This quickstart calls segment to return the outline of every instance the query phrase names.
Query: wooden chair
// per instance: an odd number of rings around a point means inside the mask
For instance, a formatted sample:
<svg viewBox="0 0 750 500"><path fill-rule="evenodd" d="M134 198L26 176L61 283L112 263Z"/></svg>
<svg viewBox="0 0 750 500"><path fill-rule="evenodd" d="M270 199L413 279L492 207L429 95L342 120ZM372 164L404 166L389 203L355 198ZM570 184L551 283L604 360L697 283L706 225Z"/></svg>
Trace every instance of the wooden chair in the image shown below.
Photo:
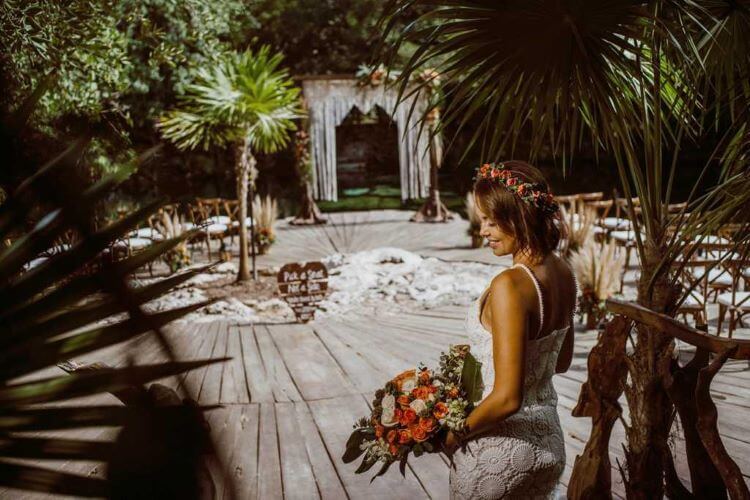
<svg viewBox="0 0 750 500"><path fill-rule="evenodd" d="M574 212L576 203L579 199L579 194L572 194L570 195L556 195L554 198L555 200L561 208L566 210L569 213Z"/></svg>
<svg viewBox="0 0 750 500"><path fill-rule="evenodd" d="M577 198L585 202L591 202L595 201L602 200L604 196L604 192L590 192L588 193L579 193Z"/></svg>
<svg viewBox="0 0 750 500"><path fill-rule="evenodd" d="M678 274L675 279L685 288L687 294L675 313L682 316L687 323L687 315L692 315L696 328L707 324L707 312L706 314L708 287L708 277L711 269L719 264L719 260L712 260L701 258L698 253L696 245L689 245L680 256L672 265Z"/></svg>
<svg viewBox="0 0 750 500"><path fill-rule="evenodd" d="M743 272L747 267L748 263L747 258L742 259L732 259L723 265L731 270L732 280L730 291L718 295L717 300L719 308L719 314L717 326L718 334L720 334L723 322L728 311L729 314L728 335L730 339L738 322L742 325L742 318L745 314L750 313L750 292L746 289L742 290L740 282L743 277Z"/></svg>
<svg viewBox="0 0 750 500"><path fill-rule="evenodd" d="M719 294L727 291L731 288L733 279L731 271L724 263L740 257L734 251L735 247L727 240L720 237L710 235L698 244L700 259L708 261L716 261L719 263L707 272L707 278L708 282L707 291L707 299L713 293L715 302Z"/></svg>
<svg viewBox="0 0 750 500"><path fill-rule="evenodd" d="M207 248L208 258L211 261L211 239L216 239L220 241L220 249L223 245L223 239L228 232L231 221L230 217L223 213L224 207L223 198L196 198L196 206L200 216L200 220L199 225L201 226Z"/></svg>

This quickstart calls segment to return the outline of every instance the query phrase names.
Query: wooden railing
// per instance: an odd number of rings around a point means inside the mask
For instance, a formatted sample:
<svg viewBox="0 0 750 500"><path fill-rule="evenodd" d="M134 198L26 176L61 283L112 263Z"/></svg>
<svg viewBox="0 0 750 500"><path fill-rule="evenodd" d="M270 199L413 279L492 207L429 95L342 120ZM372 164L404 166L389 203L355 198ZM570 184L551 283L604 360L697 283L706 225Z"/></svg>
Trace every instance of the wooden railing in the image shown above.
<svg viewBox="0 0 750 500"><path fill-rule="evenodd" d="M614 316L588 357L588 380L583 384L573 416L592 418L592 430L582 454L576 457L568 489L568 498L575 499L611 498L611 464L609 458L609 442L613 426L623 413L619 401L623 393L628 369L626 342L633 326L639 324L649 327L654 331L696 347L695 355L684 367L670 357L665 358L657 369L664 389L679 415L684 433L686 456L690 473L691 491L683 485L676 472L670 453L665 468L665 493L671 498L724 498L727 492L732 499L750 499L750 494L739 467L726 451L717 427L718 412L709 392L712 380L728 359L750 360L750 340L727 339L708 334L636 304L610 299L606 307Z"/></svg>

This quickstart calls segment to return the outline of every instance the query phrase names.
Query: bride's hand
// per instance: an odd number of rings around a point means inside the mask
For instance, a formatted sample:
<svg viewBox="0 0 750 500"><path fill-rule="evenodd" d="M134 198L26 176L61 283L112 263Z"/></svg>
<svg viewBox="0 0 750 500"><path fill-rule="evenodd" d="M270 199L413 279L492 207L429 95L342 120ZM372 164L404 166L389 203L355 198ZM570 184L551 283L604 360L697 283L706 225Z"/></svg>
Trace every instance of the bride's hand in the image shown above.
<svg viewBox="0 0 750 500"><path fill-rule="evenodd" d="M443 449L445 453L449 457L453 455L459 444L458 440L452 431L449 431L446 436L445 440L443 444Z"/></svg>

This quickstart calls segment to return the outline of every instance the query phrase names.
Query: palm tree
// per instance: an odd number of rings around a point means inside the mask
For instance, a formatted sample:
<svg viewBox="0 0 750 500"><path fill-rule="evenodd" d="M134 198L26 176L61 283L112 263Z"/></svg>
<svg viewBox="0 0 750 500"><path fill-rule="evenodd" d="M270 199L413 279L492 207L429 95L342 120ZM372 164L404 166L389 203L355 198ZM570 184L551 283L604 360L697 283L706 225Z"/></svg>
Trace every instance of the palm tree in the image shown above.
<svg viewBox="0 0 750 500"><path fill-rule="evenodd" d="M166 113L158 122L164 137L181 149L189 149L231 146L235 149L237 189L239 203L240 243L240 262L238 281L249 280L247 228L246 224L248 189L253 187L256 173L254 153L273 153L287 145L291 131L295 130L294 120L302 116L299 94L286 70L278 69L282 59L282 54L271 54L269 47L264 46L256 52L229 53L214 66L197 70L195 81L189 85L179 107ZM257 279L254 261L254 241L253 246L253 276Z"/></svg>
<svg viewBox="0 0 750 500"><path fill-rule="evenodd" d="M573 155L585 139L614 158L623 191L629 201L635 194L640 200L642 222L634 229L642 270L638 285L638 303L655 311L673 314L680 297L669 272L676 257L695 236L736 217L737 207L750 202L747 154L735 146L747 143L747 113L724 113L724 105L731 101L731 110L747 109L750 29L747 2L719 1L692 2L615 0L528 0L499 2L492 0L394 0L387 9L386 37L401 14L417 5L427 11L398 35L385 57L392 60L406 42L418 46L400 75L403 95L411 74L438 61L437 69L447 79L440 105L444 110L442 126L451 125L460 132L472 119L479 123L467 148L479 142L488 162L515 148L519 138L531 134L531 156L549 146L568 169ZM633 498L660 498L662 494L664 458L672 408L656 373L659 361L670 355L670 342L650 328L639 327L629 359L630 382L625 389L632 419L627 427L627 490ZM708 168L715 168L717 161L709 161L689 199L690 215L671 216L668 210L679 165L678 156L682 142L701 137L709 120L707 110L714 110L732 125L716 151L729 145L717 184L707 189L702 180ZM749 222L746 213L734 222Z"/></svg>

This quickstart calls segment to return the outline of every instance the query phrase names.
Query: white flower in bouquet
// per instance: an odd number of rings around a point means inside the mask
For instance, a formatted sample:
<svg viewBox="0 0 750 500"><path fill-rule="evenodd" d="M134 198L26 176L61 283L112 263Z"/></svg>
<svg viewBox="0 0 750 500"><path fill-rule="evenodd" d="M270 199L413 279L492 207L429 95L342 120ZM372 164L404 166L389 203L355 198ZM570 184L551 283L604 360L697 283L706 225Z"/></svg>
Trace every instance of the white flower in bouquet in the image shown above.
<svg viewBox="0 0 750 500"><path fill-rule="evenodd" d="M384 408L381 418L381 424L385 427L392 427L399 423L398 422L395 415L395 409L389 408Z"/></svg>
<svg viewBox="0 0 750 500"><path fill-rule="evenodd" d="M416 374L415 376L408 378L404 379L401 386L401 391L405 393L408 393L412 391L417 385L417 379Z"/></svg>
<svg viewBox="0 0 750 500"><path fill-rule="evenodd" d="M387 394L383 396L381 403L384 411L387 409L391 409L391 410L395 409L395 401L396 403L395 397L391 394Z"/></svg>
<svg viewBox="0 0 750 500"><path fill-rule="evenodd" d="M427 410L427 406L424 400L420 399L416 399L410 403L409 406L416 414L420 415Z"/></svg>

